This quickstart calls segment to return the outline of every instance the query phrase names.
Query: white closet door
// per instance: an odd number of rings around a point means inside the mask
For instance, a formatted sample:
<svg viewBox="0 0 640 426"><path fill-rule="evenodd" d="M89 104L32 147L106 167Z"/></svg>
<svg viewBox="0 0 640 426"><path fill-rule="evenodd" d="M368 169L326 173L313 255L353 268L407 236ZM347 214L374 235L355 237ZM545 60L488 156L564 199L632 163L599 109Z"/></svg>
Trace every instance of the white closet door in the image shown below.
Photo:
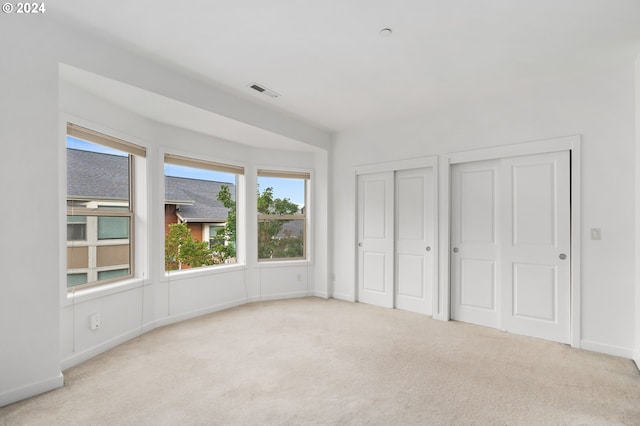
<svg viewBox="0 0 640 426"><path fill-rule="evenodd" d="M570 163L569 152L554 153L516 157L503 160L503 181L504 207L509 213L504 218L502 245L502 279L505 284L503 288L503 311L502 326L508 331L565 343L570 343Z"/></svg>
<svg viewBox="0 0 640 426"><path fill-rule="evenodd" d="M470 163L457 164L452 167L451 186L451 299L452 319L498 328L500 327L500 259L498 225L499 221L498 204L499 161L483 161Z"/></svg>
<svg viewBox="0 0 640 426"><path fill-rule="evenodd" d="M487 161L460 164L452 166L451 231L451 306L453 319L493 327L520 334L566 343L570 343L570 253L570 152L564 152L523 156Z"/></svg>
<svg viewBox="0 0 640 426"><path fill-rule="evenodd" d="M433 168L422 168L410 170L396 171L396 209L395 213L396 221L396 300L395 304L397 308L430 315L432 314L432 294L434 278L434 207Z"/></svg>
<svg viewBox="0 0 640 426"><path fill-rule="evenodd" d="M393 282L394 278L394 172L389 172L358 175L358 301L391 308L394 304Z"/></svg>

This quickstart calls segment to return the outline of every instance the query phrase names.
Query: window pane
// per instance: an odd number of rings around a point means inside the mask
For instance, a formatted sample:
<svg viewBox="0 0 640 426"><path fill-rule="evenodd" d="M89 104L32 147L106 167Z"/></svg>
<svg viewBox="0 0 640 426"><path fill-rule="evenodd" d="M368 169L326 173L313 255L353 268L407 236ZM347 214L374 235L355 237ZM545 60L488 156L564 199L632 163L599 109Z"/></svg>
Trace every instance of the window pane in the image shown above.
<svg viewBox="0 0 640 426"><path fill-rule="evenodd" d="M86 241L86 224L67 224L67 241Z"/></svg>
<svg viewBox="0 0 640 426"><path fill-rule="evenodd" d="M86 241L86 216L67 216L67 241Z"/></svg>
<svg viewBox="0 0 640 426"><path fill-rule="evenodd" d="M293 209L300 213L304 209L305 203L305 179L280 178L264 177L259 176L257 181L259 188L259 201L269 196L268 191L270 187L271 191L271 199L276 200L287 201L298 207ZM262 203L264 206L259 203L258 209L259 213L266 214L295 214L290 213L291 209L287 209L288 205L280 202L279 208L271 204L270 209L265 208L266 204ZM283 213L286 209L287 213Z"/></svg>
<svg viewBox="0 0 640 426"><path fill-rule="evenodd" d="M67 203L69 208L77 207L92 208L120 206L129 209L129 195L130 157L128 153L79 139L67 136Z"/></svg>
<svg viewBox="0 0 640 426"><path fill-rule="evenodd" d="M165 164L165 270L176 270L236 262L236 184L238 175L218 170L180 165L169 162ZM210 223L220 223L214 226ZM186 160L183 164L190 164Z"/></svg>
<svg viewBox="0 0 640 426"><path fill-rule="evenodd" d="M304 235L305 219L284 220L280 219L274 219L272 220L261 220L258 224L258 259L270 259L299 258L304 258Z"/></svg>
<svg viewBox="0 0 640 426"><path fill-rule="evenodd" d="M69 224L76 223L80 223L85 224L86 222L86 216L67 216L67 223Z"/></svg>
<svg viewBox="0 0 640 426"><path fill-rule="evenodd" d="M125 276L129 274L129 269L118 269L114 270L104 271L99 271L98 274L98 280L104 280L112 278L120 277L121 276Z"/></svg>
<svg viewBox="0 0 640 426"><path fill-rule="evenodd" d="M122 217L100 216L98 219L98 240L115 239L129 239L129 217Z"/></svg>
<svg viewBox="0 0 640 426"><path fill-rule="evenodd" d="M87 283L87 273L75 273L71 274L67 274L67 288L85 284Z"/></svg>
<svg viewBox="0 0 640 426"><path fill-rule="evenodd" d="M306 256L305 207L306 196L305 192L306 184L306 179L300 178L272 177L274 173L269 172L267 176L258 175L258 198L257 202L258 214L258 260L303 258Z"/></svg>

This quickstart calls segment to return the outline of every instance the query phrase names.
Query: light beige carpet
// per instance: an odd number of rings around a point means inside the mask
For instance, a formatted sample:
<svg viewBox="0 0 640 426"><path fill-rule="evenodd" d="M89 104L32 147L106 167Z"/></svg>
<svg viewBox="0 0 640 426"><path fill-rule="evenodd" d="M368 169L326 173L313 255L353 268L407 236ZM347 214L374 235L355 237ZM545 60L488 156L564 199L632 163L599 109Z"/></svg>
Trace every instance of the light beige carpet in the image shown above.
<svg viewBox="0 0 640 426"><path fill-rule="evenodd" d="M115 425L340 424L421 425L444 424L508 425L529 424L640 424L640 374L631 360L573 349L568 346L456 322L441 322L412 313L338 301L309 298L247 305L155 330L65 372L66 387L0 409L0 425Z"/></svg>

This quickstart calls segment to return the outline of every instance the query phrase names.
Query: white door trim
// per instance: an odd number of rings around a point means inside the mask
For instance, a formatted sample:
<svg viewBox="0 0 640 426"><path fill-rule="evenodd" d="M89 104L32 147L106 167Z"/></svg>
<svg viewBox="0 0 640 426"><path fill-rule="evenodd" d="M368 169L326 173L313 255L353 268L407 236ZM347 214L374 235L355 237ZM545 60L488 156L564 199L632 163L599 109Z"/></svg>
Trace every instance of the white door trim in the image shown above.
<svg viewBox="0 0 640 426"><path fill-rule="evenodd" d="M420 157L408 159L379 163L356 166L355 171L356 175L373 173L395 171L413 169L428 167L434 167L434 171L437 171L438 163L438 156L428 156L424 157Z"/></svg>
<svg viewBox="0 0 640 426"><path fill-rule="evenodd" d="M568 136L529 142L445 154L440 158L439 177L442 189L439 193L439 239L440 279L438 285L438 294L434 294L434 305L433 318L446 321L450 320L450 293L451 289L450 274L450 197L451 185L450 176L452 164L527 155L564 151L569 151L571 156L571 310L571 346L580 348L581 312L581 168L581 135Z"/></svg>
<svg viewBox="0 0 640 426"><path fill-rule="evenodd" d="M433 261L434 269L433 274L432 299L433 303L432 312L433 318L436 318L439 302L438 298L439 290L440 264L440 255L441 251L438 247L441 241L440 232L440 208L439 181L440 177L439 160L438 156L426 156L421 157L357 166L355 167L356 193L355 201L356 205L356 225L358 219L357 206L358 201L357 190L357 179L358 175L383 172L397 171L429 167L433 167L433 189L434 199L433 214L435 226L433 231L434 233ZM354 299L357 301L358 287L357 266L354 282ZM357 243L358 239L356 226L356 233L354 249L355 259L358 259L358 250Z"/></svg>

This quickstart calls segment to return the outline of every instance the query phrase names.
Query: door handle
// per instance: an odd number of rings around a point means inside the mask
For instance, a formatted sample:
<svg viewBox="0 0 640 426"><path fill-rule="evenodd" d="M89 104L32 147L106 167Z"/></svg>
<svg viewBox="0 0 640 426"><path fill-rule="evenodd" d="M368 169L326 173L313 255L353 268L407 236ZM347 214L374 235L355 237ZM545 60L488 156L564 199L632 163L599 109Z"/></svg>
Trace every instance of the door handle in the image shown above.
<svg viewBox="0 0 640 426"><path fill-rule="evenodd" d="M565 260L567 257L567 255L563 253L562 252L559 256L559 257L561 260Z"/></svg>
<svg viewBox="0 0 640 426"><path fill-rule="evenodd" d="M360 247L362 247L362 242L359 242L358 245Z"/></svg>
<svg viewBox="0 0 640 426"><path fill-rule="evenodd" d="M431 251L431 247L429 246L427 246L426 249L426 251Z"/></svg>
<svg viewBox="0 0 640 426"><path fill-rule="evenodd" d="M454 253L458 253L459 251L460 250L456 247L454 247L453 250Z"/></svg>

